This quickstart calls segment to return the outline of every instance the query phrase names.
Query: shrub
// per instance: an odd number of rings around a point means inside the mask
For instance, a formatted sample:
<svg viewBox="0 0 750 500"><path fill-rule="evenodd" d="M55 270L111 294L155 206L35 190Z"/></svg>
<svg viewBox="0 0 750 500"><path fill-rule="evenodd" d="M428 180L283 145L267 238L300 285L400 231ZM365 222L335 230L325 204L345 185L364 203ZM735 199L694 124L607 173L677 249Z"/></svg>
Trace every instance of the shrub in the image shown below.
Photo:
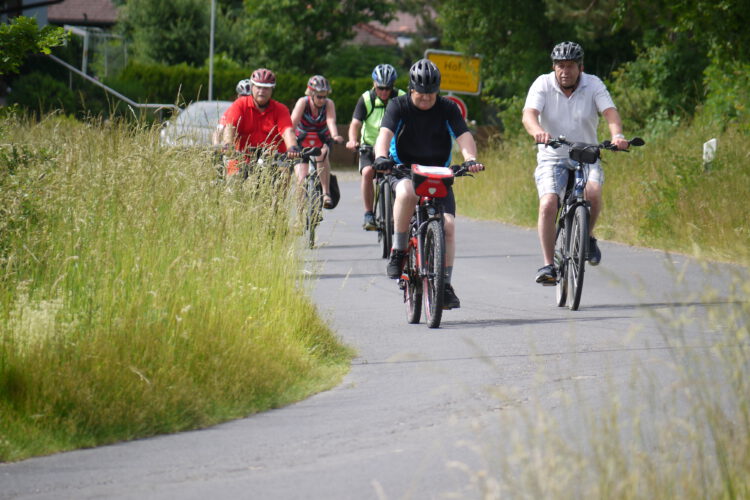
<svg viewBox="0 0 750 500"><path fill-rule="evenodd" d="M38 115L42 115L52 111L60 109L68 113L74 112L76 108L76 95L65 84L46 74L38 72L33 72L16 79L12 91L8 97L9 104L16 103L32 111Z"/></svg>

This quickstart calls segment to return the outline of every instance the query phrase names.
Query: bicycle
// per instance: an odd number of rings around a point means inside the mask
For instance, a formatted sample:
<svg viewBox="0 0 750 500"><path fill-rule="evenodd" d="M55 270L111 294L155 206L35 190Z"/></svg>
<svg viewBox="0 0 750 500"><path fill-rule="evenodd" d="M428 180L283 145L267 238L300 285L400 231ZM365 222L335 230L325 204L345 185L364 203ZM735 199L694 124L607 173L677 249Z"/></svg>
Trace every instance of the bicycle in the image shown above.
<svg viewBox="0 0 750 500"><path fill-rule="evenodd" d="M374 194L374 200L373 204L375 221L377 226L378 240L381 246L382 258L388 258L392 247L394 227L393 214L394 195L388 178L388 174L384 172L376 170L373 182ZM360 156L368 155L372 156L373 146L363 145L358 148Z"/></svg>
<svg viewBox="0 0 750 500"><path fill-rule="evenodd" d="M436 201L448 195L448 189L453 183L455 177L467 175L472 176L464 165L454 165L450 167L433 167L414 164L407 172L408 166L398 165L393 168L410 173L417 194L420 198L410 222L406 262L398 283L404 294L408 323L413 324L419 323L422 312L423 299L425 320L428 328L439 328L442 317L445 282L445 244L443 210L442 205Z"/></svg>
<svg viewBox="0 0 750 500"><path fill-rule="evenodd" d="M302 163L309 163L308 172L304 181L304 188L305 234L309 248L314 248L316 228L322 220L323 202L323 192L317 170L317 162L315 158L321 154L321 149L317 147L308 147L301 150L299 158Z"/></svg>
<svg viewBox="0 0 750 500"><path fill-rule="evenodd" d="M553 140L546 145L556 148L565 145L570 148L569 157L572 161L567 167L574 174L568 176L568 180L563 198L560 202L556 220L556 235L554 255L554 265L557 271L556 292L556 302L559 307L567 306L571 311L579 308L582 293L585 269L585 263L589 258L589 240L590 202L583 197L588 178L588 169L584 166L594 164L600 158L602 149L621 151L608 140L598 145L567 141L563 135ZM632 146L641 146L645 144L643 139L636 137L627 142Z"/></svg>

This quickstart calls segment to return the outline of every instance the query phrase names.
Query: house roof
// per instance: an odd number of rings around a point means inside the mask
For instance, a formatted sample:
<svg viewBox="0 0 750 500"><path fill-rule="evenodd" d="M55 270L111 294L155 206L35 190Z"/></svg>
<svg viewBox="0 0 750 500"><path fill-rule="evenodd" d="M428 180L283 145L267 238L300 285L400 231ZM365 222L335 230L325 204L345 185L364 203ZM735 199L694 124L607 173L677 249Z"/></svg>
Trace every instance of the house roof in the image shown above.
<svg viewBox="0 0 750 500"><path fill-rule="evenodd" d="M406 37L412 36L419 32L420 24L420 17L404 12L398 12L393 20L385 25L378 22L366 23L360 23L355 26L355 37L352 43L367 45L397 45L399 36ZM435 14L430 8L429 15L434 18Z"/></svg>
<svg viewBox="0 0 750 500"><path fill-rule="evenodd" d="M83 26L110 26L115 24L117 17L117 9L111 0L64 0L63 2L52 5L48 8L48 22L60 25L67 24Z"/></svg>

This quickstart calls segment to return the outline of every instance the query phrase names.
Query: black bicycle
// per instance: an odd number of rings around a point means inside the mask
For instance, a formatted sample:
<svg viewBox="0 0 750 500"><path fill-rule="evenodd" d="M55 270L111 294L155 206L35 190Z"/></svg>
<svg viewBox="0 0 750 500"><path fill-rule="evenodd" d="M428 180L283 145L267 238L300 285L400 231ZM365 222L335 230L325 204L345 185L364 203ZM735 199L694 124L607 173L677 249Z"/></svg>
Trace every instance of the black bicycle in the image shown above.
<svg viewBox="0 0 750 500"><path fill-rule="evenodd" d="M303 149L300 153L299 161L303 163L308 163L308 172L304 181L304 198L305 234L309 248L314 248L315 240L315 233L318 226L322 220L323 198L322 186L320 180L317 170L317 162L315 158L321 154L321 149L317 147L308 147Z"/></svg>
<svg viewBox="0 0 750 500"><path fill-rule="evenodd" d="M394 194L391 187L388 174L382 171L376 171L373 182L374 196L374 215L377 228L378 240L381 247L381 254L383 258L389 258L392 246L394 228L393 215ZM360 156L371 155L373 147L368 145L363 145L358 148Z"/></svg>
<svg viewBox="0 0 750 500"><path fill-rule="evenodd" d="M547 144L555 149L563 145L570 147L569 157L572 161L567 168L573 173L569 175L564 197L560 202L556 222L556 237L554 255L554 264L557 272L556 293L556 302L559 307L567 305L570 310L577 310L580 304L585 270L585 263L589 258L590 203L584 196L588 175L588 165L594 164L600 158L602 149L621 151L608 140L596 145L576 142L569 142L563 135ZM632 146L641 146L645 144L643 139L636 137L627 142Z"/></svg>
<svg viewBox="0 0 750 500"><path fill-rule="evenodd" d="M448 167L427 167L419 165L412 165L410 171L408 166L400 165L393 168L398 169L404 174L410 175L416 192L420 198L410 222L406 262L398 283L404 294L408 322L412 324L419 323L424 300L424 313L427 326L431 328L439 327L442 317L445 288L445 240L443 210L442 205L436 201L448 195L448 190L456 177L470 174L465 166L455 165Z"/></svg>

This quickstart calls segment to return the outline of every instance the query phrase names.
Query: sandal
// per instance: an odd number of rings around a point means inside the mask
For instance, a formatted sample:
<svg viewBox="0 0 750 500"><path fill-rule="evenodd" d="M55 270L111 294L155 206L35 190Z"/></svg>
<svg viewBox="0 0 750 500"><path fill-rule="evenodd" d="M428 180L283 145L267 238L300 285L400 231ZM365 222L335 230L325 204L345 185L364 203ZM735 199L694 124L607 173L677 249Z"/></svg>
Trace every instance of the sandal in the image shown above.
<svg viewBox="0 0 750 500"><path fill-rule="evenodd" d="M323 198L323 207L326 209L332 209L333 207L333 201L330 195L324 193Z"/></svg>

